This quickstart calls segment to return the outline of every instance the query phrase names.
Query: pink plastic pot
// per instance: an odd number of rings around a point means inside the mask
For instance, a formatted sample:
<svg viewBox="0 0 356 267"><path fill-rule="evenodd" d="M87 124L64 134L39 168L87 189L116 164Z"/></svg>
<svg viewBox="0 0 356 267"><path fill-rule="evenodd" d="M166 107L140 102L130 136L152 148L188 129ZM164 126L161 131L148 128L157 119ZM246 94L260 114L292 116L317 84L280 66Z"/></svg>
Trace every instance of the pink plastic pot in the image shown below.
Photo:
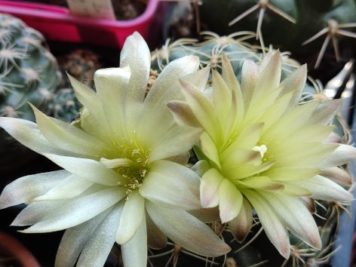
<svg viewBox="0 0 356 267"><path fill-rule="evenodd" d="M51 40L69 42L77 42L121 48L126 38L135 31L140 32L143 37L147 39L149 32L149 28L153 18L154 13L156 12L159 0L148 0L147 8L143 14L136 18L131 20L123 21L103 19L90 18L72 15L67 8L58 7L49 5L9 1L4 1L0 0L0 13L8 13L20 18L28 25L38 30L44 34L47 39Z"/></svg>

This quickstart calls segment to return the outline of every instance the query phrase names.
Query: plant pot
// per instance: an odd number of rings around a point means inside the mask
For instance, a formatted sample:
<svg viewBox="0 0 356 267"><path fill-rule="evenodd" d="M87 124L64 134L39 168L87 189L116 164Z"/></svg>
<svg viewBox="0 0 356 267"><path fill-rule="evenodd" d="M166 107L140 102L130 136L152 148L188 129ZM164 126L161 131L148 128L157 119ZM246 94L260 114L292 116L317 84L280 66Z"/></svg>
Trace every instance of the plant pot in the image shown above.
<svg viewBox="0 0 356 267"><path fill-rule="evenodd" d="M121 21L106 19L89 18L70 14L70 9L43 4L39 4L22 2L4 1L0 0L0 13L8 13L20 18L28 25L38 30L44 34L47 39L57 41L83 43L121 48L127 36L136 31L140 32L144 38L148 38L150 26L154 15L157 9L159 0L148 0L146 9L143 14L134 19L125 21Z"/></svg>
<svg viewBox="0 0 356 267"><path fill-rule="evenodd" d="M40 267L40 264L38 262L30 252L18 241L11 236L4 232L0 232L0 258L5 257L10 261L5 263L10 265L3 265L6 266L10 266L33 267Z"/></svg>

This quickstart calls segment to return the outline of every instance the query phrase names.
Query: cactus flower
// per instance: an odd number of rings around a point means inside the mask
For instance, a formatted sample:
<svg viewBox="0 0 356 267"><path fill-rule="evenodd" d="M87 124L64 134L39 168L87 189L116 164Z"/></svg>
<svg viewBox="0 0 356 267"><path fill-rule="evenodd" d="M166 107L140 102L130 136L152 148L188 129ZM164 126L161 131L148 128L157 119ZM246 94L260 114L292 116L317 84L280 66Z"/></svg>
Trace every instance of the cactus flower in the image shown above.
<svg viewBox="0 0 356 267"><path fill-rule="evenodd" d="M49 117L34 108L37 124L26 120L1 117L0 126L24 145L48 158L62 168L61 170L27 176L17 179L6 187L0 196L0 209L26 202L27 207L19 213L12 224L13 226L30 226L21 232L28 233L40 233L57 231L66 229L58 250L55 267L83 266L103 266L110 251L115 242L120 244L125 267L138 267L147 265L147 247L160 248L166 244L167 237L186 249L205 256L217 256L227 253L230 248L206 225L189 212L200 208L199 193L199 176L185 165L188 152L199 137L201 130L176 124L167 107L167 101L178 98L180 93L178 79L197 70L199 62L196 57L188 56L172 62L167 66L154 83L148 93L147 88L150 70L150 55L148 47L140 35L136 33L127 39L121 53L120 68L99 69L95 75L96 93L71 77L71 81L77 97L83 106L80 119L71 125Z"/></svg>
<svg viewBox="0 0 356 267"><path fill-rule="evenodd" d="M348 183L352 183L350 175L339 166L356 157L356 149L348 145L331 143L330 138L333 128L331 121L339 105L339 100L321 102L313 101L303 104L298 103L306 81L306 67L302 66L281 82L281 55L277 52L270 52L259 65L247 60L243 66L240 83L236 78L228 59L224 56L221 76L216 70L212 72L212 87L206 87L210 70L200 70L200 79L181 81L185 101L172 101L168 104L179 124L198 127L204 129L196 150L200 160L199 165L202 171L200 190L201 203L204 208L219 206L220 221L227 223L238 239L243 240L250 231L254 209L268 238L283 257L290 258L290 243L287 229L313 248L321 248L321 240L315 220L305 204L307 198L341 202L347 205L352 199L352 195L335 181L341 179Z"/></svg>

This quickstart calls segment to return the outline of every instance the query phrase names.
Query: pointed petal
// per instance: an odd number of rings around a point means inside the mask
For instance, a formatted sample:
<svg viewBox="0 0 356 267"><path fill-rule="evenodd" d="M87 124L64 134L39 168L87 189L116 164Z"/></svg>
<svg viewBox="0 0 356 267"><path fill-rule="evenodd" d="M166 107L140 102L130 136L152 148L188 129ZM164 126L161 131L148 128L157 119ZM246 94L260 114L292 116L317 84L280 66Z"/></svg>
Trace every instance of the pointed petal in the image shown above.
<svg viewBox="0 0 356 267"><path fill-rule="evenodd" d="M143 197L137 192L131 192L127 197L121 216L118 230L116 234L116 242L120 244L124 244L125 243L132 238L140 225L144 217L144 208L145 202Z"/></svg>
<svg viewBox="0 0 356 267"><path fill-rule="evenodd" d="M305 205L299 199L282 194L275 193L261 192L266 202L268 202L282 221L284 221L289 230L301 238L305 242L309 245L317 249L321 249L321 241L318 228L315 221L313 217Z"/></svg>
<svg viewBox="0 0 356 267"><path fill-rule="evenodd" d="M100 69L95 72L94 78L97 92L100 99L102 103L106 103L103 106L103 110L109 123L115 134L119 138L125 134L125 129L124 125L126 125L125 119L126 97L130 72L129 67L124 68L116 68Z"/></svg>
<svg viewBox="0 0 356 267"><path fill-rule="evenodd" d="M129 99L140 102L143 101L146 87L149 76L150 68L150 52L148 47L145 41L139 33L135 32L127 38L125 42L121 51L120 58L120 67L124 67L129 66L131 73L128 86L129 90L127 92Z"/></svg>
<svg viewBox="0 0 356 267"><path fill-rule="evenodd" d="M265 176L253 176L255 177L250 177L243 179L239 179L237 182L242 185L252 189L275 190L280 190L284 188L283 184L275 181L270 178L271 177Z"/></svg>
<svg viewBox="0 0 356 267"><path fill-rule="evenodd" d="M103 220L107 215L109 211L106 211L90 220L84 223L72 228L66 230L62 238L58 248L56 257L55 262L55 267L63 267L74 266L80 254L87 242L90 238L98 226Z"/></svg>
<svg viewBox="0 0 356 267"><path fill-rule="evenodd" d="M184 80L189 83L195 86L198 90L203 91L204 91L207 85L210 74L210 67L207 66L197 71L187 75L183 77Z"/></svg>
<svg viewBox="0 0 356 267"><path fill-rule="evenodd" d="M159 105L166 105L168 101L177 99L182 98L178 83L179 79L198 70L199 64L199 58L195 56L186 56L175 60L169 63L163 70L158 77L153 86L149 92L145 100L145 104L151 109Z"/></svg>
<svg viewBox="0 0 356 267"><path fill-rule="evenodd" d="M92 89L78 81L74 78L68 75L69 79L77 98L84 108L81 114L81 118L80 122L83 129L95 136L100 137L101 140L110 140L111 136L110 133L112 132L110 128L100 100L96 93ZM97 127L98 124L101 127Z"/></svg>
<svg viewBox="0 0 356 267"><path fill-rule="evenodd" d="M353 180L351 175L349 172L342 168L336 167L331 167L329 168L328 168L321 170L320 175L328 178L337 183L342 184L340 185L351 186L353 182Z"/></svg>
<svg viewBox="0 0 356 267"><path fill-rule="evenodd" d="M243 242L249 233L251 229L253 220L252 213L253 212L251 207L248 201L244 200L240 210L239 215L229 222L229 227L232 232L232 233L236 238L238 241Z"/></svg>
<svg viewBox="0 0 356 267"><path fill-rule="evenodd" d="M153 201L157 201L187 209L196 209L200 208L199 195L199 176L194 172L188 168L172 162L162 160L154 162L150 167L150 171L145 178L143 184L140 188L139 191L142 196Z"/></svg>
<svg viewBox="0 0 356 267"><path fill-rule="evenodd" d="M167 238L153 222L149 215L146 213L147 228L148 240L149 247L155 249L161 249L165 247L167 243Z"/></svg>
<svg viewBox="0 0 356 267"><path fill-rule="evenodd" d="M0 198L0 210L5 208L23 203L28 203L38 196L44 194L67 178L71 174L66 171L61 170L59 171L54 171L50 172L24 176L15 180L11 183L6 186L2 192Z"/></svg>
<svg viewBox="0 0 356 267"><path fill-rule="evenodd" d="M334 100L325 101L321 103L319 107L315 110L311 119L311 122L316 124L317 123L328 124L332 121L340 108L342 104L342 99L332 99Z"/></svg>
<svg viewBox="0 0 356 267"><path fill-rule="evenodd" d="M322 200L331 201L337 201L341 202L350 203L353 199L352 194L337 184L333 182L329 179L319 175L317 175L310 179L303 180L302 182L295 182L306 189L312 193L313 198Z"/></svg>
<svg viewBox="0 0 356 267"><path fill-rule="evenodd" d="M199 122L196 118L189 105L182 101L170 101L167 105L170 110L171 111L176 122L180 125L185 125L193 127L200 127L200 123Z"/></svg>
<svg viewBox="0 0 356 267"><path fill-rule="evenodd" d="M36 117L36 121L40 130L48 141L55 147L69 151L73 153L84 155L97 155L102 154L105 149L106 145L96 138L91 136L75 126L71 124L63 122L59 120L54 119L47 116L36 108L37 107L31 106L34 112Z"/></svg>
<svg viewBox="0 0 356 267"><path fill-rule="evenodd" d="M239 214L242 204L243 200L243 196L233 183L226 179L224 179L221 183L219 189L219 206L220 216L222 223L225 223L230 221L235 218Z"/></svg>
<svg viewBox="0 0 356 267"><path fill-rule="evenodd" d="M217 146L211 138L206 132L203 132L200 137L201 144L200 148L201 146L202 151L206 157L210 160L219 168L221 167L219 155L219 153L217 150Z"/></svg>
<svg viewBox="0 0 356 267"><path fill-rule="evenodd" d="M91 267L104 266L108 256L115 242L117 225L118 225L120 217L122 207L119 205L109 212L109 213L97 228L93 231L88 240L80 255L78 262L76 265L78 267Z"/></svg>
<svg viewBox="0 0 356 267"><path fill-rule="evenodd" d="M202 208L204 209L192 210L188 212L197 218L201 221L206 223L210 223L215 222L219 220L219 212L218 208Z"/></svg>
<svg viewBox="0 0 356 267"><path fill-rule="evenodd" d="M32 203L22 211L15 219L11 225L22 226L34 224L32 226L20 232L29 233L41 233L57 231L69 228L80 224L89 220L117 203L125 196L125 191L116 188L114 189L105 189L86 196L66 201L61 200L59 201L41 201Z"/></svg>
<svg viewBox="0 0 356 267"><path fill-rule="evenodd" d="M112 186L114 185L118 185L123 178L116 173L112 170L105 167L104 165L97 161L90 159L74 157L70 157L62 156L51 154L45 154L45 156L61 167L65 169L79 177L86 179L95 183Z"/></svg>
<svg viewBox="0 0 356 267"><path fill-rule="evenodd" d="M204 96L205 95L192 85L186 82L181 80L182 90L183 88L183 93L187 102L194 114L196 118L203 127L206 132L214 139L217 140L220 133L219 124L216 118L216 114L213 113L214 109L212 103Z"/></svg>
<svg viewBox="0 0 356 267"><path fill-rule="evenodd" d="M279 52L273 52L270 57L266 56L261 63L259 72L260 71L253 95L251 100L251 104L250 108L253 108L253 103L258 103L262 96L267 96L274 91L276 91L279 86L280 81L281 77L281 56Z"/></svg>
<svg viewBox="0 0 356 267"><path fill-rule="evenodd" d="M251 191L245 190L244 193L247 198L250 202L254 208L264 229L267 236L271 242L276 248L281 255L285 258L288 259L290 255L290 248L289 237L287 232L284 226L274 211L256 191Z"/></svg>
<svg viewBox="0 0 356 267"><path fill-rule="evenodd" d="M38 128L37 124L33 123L33 122L22 119L4 117L0 117L0 126L13 137L22 144L27 147L36 152L41 154L44 153L50 153L67 154L63 150L53 146L52 144L47 141Z"/></svg>
<svg viewBox="0 0 356 267"><path fill-rule="evenodd" d="M214 107L215 107L217 111L218 109L220 114L219 115L223 117L221 118L226 118L231 108L231 104L232 96L231 90L227 85L222 77L216 70L212 71L212 80L213 94L212 98L213 98Z"/></svg>
<svg viewBox="0 0 356 267"><path fill-rule="evenodd" d="M198 143L199 138L201 134L201 129L189 127L174 125L170 130L163 135L163 136L151 131L155 135L154 138L155 139L152 146L153 147L149 157L149 161L152 162L159 160L166 159L186 154L194 145Z"/></svg>
<svg viewBox="0 0 356 267"><path fill-rule="evenodd" d="M70 175L46 193L35 198L36 201L41 200L67 199L71 198L76 197L87 190L89 187L93 185L93 183L87 180L77 177L73 175Z"/></svg>
<svg viewBox="0 0 356 267"><path fill-rule="evenodd" d="M249 60L247 60L243 63L241 75L242 79L241 82L242 92L244 97L245 103L249 104L251 100L253 92L255 88L257 82L258 76L258 66L253 62Z"/></svg>
<svg viewBox="0 0 356 267"><path fill-rule="evenodd" d="M201 203L202 207L207 208L214 207L218 205L219 201L219 189L220 185L224 178L217 170L212 168L212 169L208 170L202 177L200 185L200 195Z"/></svg>
<svg viewBox="0 0 356 267"><path fill-rule="evenodd" d="M321 167L323 168L339 166L348 163L352 160L356 159L356 148L350 145L340 144L337 148L326 160L322 162Z"/></svg>
<svg viewBox="0 0 356 267"><path fill-rule="evenodd" d="M147 210L153 221L159 228L160 230L176 243L184 248L200 255L209 256L213 257L223 255L230 251L230 247L217 237L211 229L192 215L185 211L180 209L175 209L163 207L152 203L153 202L147 202Z"/></svg>
<svg viewBox="0 0 356 267"><path fill-rule="evenodd" d="M121 246L122 255L123 261L125 267L147 267L147 232L145 219L144 217L136 232L132 238L127 242Z"/></svg>
<svg viewBox="0 0 356 267"><path fill-rule="evenodd" d="M293 96L291 103L293 105L297 104L299 100L305 85L307 76L307 69L306 65L303 65L296 70L285 79L280 85L281 91L281 95L287 94L291 92L292 92Z"/></svg>

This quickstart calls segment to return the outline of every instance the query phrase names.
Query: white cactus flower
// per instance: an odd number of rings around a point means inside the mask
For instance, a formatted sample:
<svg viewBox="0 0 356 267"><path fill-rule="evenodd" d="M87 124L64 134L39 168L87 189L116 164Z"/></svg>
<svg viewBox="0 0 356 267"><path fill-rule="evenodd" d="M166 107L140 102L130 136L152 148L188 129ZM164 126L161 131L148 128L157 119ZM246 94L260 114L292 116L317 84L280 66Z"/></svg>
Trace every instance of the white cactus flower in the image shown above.
<svg viewBox="0 0 356 267"><path fill-rule="evenodd" d="M290 258L290 243L287 229L314 248L321 248L321 243L318 228L311 213L302 201L306 197L349 204L353 196L334 181L341 180L352 183L350 175L344 170L338 167L356 157L356 149L352 146L328 142L328 137L332 132L333 127L330 122L334 116L339 104L337 100L320 103L315 101L300 105L298 101L306 81L306 67L302 66L281 82L281 56L277 51L266 55L260 66L250 61L244 63L241 76L241 83L236 79L230 63L226 56L223 60L222 76L214 70L212 74L212 88L205 89L209 70L201 70L201 80L181 80L185 101L170 101L169 106L179 123L204 129L197 150L203 172L200 188L201 203L203 207L219 207L220 218L223 223L228 222L230 227L239 239L243 240L251 229L253 210L254 209L269 239L283 257Z"/></svg>
<svg viewBox="0 0 356 267"><path fill-rule="evenodd" d="M167 102L180 96L178 79L194 72L198 69L199 63L197 57L189 56L174 61L163 70L148 93L146 91L150 70L150 52L144 40L137 32L127 39L121 53L120 68L98 70L95 75L96 93L71 77L71 81L78 99L84 107L78 124L70 124L48 117L34 108L37 124L25 120L0 117L0 126L21 143L51 160L64 169L62 170L26 176L16 180L6 187L0 197L0 209L23 203L29 204L16 218L12 225L17 226L30 226L22 232L29 233L40 233L57 231L67 229L58 250L55 267L82 266L103 266L114 243L120 243L125 267L138 267L147 265L147 244L154 248L162 248L166 243L167 237L186 249L205 256L217 256L227 253L230 248L214 234L210 228L187 211L200 209L199 192L199 176L194 172L180 163L199 138L201 130L195 128L177 125L167 107Z"/></svg>

